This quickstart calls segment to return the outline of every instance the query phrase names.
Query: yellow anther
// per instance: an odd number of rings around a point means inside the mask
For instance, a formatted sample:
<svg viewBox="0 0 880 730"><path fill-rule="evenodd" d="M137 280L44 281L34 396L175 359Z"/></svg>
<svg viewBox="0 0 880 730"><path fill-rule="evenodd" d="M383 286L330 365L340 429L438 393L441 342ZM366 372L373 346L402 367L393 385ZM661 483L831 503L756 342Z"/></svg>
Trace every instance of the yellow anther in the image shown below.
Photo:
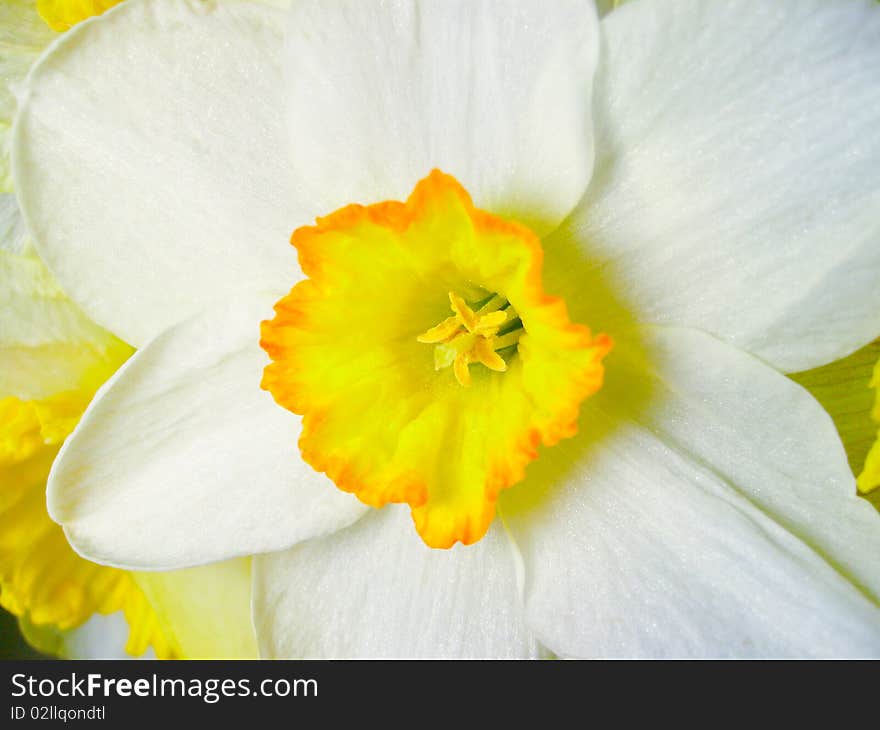
<svg viewBox="0 0 880 730"><path fill-rule="evenodd" d="M472 332L476 334L481 334L485 336L495 335L502 324L507 320L507 311L501 310L480 317Z"/></svg>
<svg viewBox="0 0 880 730"><path fill-rule="evenodd" d="M478 338L472 351L476 356L476 360L491 370L498 372L505 372L507 369L507 365L503 358L495 352L492 340L484 338Z"/></svg>
<svg viewBox="0 0 880 730"><path fill-rule="evenodd" d="M469 366L469 359L467 354L461 353L455 358L453 368L455 376L460 385L467 387L471 384L471 379L468 364Z"/></svg>
<svg viewBox="0 0 880 730"><path fill-rule="evenodd" d="M417 340L422 343L431 344L443 342L454 336L459 331L460 325L460 321L456 315L445 320L436 326L430 329L418 337Z"/></svg>
<svg viewBox="0 0 880 730"><path fill-rule="evenodd" d="M462 325L470 332L474 331L480 319L477 316L464 300L453 292L449 292L448 296L450 301L452 310L455 314L458 321Z"/></svg>

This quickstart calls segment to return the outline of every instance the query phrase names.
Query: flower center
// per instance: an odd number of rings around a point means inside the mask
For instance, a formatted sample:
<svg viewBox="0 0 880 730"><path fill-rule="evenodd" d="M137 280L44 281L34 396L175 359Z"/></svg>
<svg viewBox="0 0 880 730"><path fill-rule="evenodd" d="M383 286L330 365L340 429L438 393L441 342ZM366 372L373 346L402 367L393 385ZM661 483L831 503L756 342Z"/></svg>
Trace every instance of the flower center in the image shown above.
<svg viewBox="0 0 880 730"><path fill-rule="evenodd" d="M408 201L348 206L292 234L305 278L275 305L275 318L263 323L261 344L274 362L266 367L262 384L282 406L304 417L299 444L304 461L374 508L401 501L410 505L416 529L430 547L448 548L458 541L471 545L489 530L500 491L524 479L526 465L538 456L539 445L550 446L576 432L580 402L600 388L611 340L569 320L564 302L543 292L541 276L543 253L539 239L528 228L478 209L457 180L436 170L417 184Z"/></svg>
<svg viewBox="0 0 880 730"><path fill-rule="evenodd" d="M507 300L497 294L474 310L464 299L453 292L448 293L453 315L416 338L420 343L436 344L434 351L434 364L437 371L452 366L455 376L460 385L467 387L471 383L469 363L480 363L492 371L503 372L507 371L507 363L501 353L513 355L523 329L519 316Z"/></svg>

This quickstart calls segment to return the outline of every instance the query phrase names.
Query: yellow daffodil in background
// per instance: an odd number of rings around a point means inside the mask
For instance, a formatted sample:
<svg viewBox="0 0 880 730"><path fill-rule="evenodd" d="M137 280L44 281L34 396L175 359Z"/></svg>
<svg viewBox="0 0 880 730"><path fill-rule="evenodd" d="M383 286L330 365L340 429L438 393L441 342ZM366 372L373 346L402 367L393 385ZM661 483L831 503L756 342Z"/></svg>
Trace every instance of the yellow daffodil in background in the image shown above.
<svg viewBox="0 0 880 730"><path fill-rule="evenodd" d="M853 352L880 335L878 82L880 9L865 0L639 0L614 9L599 23L591 2L296 2L287 13L255 5L174 0L130 0L70 32L39 61L22 92L12 147L18 198L36 247L68 293L90 317L138 350L92 402L52 466L49 509L81 554L135 571L184 568L253 554L253 616L261 653L277 656L880 656L880 516L858 496L838 434L817 401L783 374L817 367Z"/></svg>
<svg viewBox="0 0 880 730"><path fill-rule="evenodd" d="M67 30L78 23L88 18L99 15L110 8L118 4L122 0L37 0L37 9L41 17L52 30L62 32Z"/></svg>
<svg viewBox="0 0 880 730"><path fill-rule="evenodd" d="M830 413L841 436L852 469L857 478L858 490L876 506L880 507L880 437L877 430L880 423L880 340L846 358L818 369L794 375L794 379L808 389Z"/></svg>
<svg viewBox="0 0 880 730"><path fill-rule="evenodd" d="M151 644L161 657L172 652L144 595L127 571L98 566L75 555L60 528L48 517L45 504L45 486L52 461L99 386L131 355L131 348L87 320L64 295L36 255L0 249L0 286L2 290L2 333L0 337L0 457L0 506L0 605L35 627L49 625L63 631L83 624L93 613L109 614L121 610L132 628L126 649L137 656Z"/></svg>
<svg viewBox="0 0 880 730"><path fill-rule="evenodd" d="M135 656L149 652L159 657L190 656L247 656L255 653L248 612L249 565L244 561L170 574L135 575L128 571L97 565L76 555L60 527L50 520L45 506L45 487L52 461L100 385L131 355L133 349L90 321L63 292L30 245L13 194L0 194L0 476L0 605L18 617L25 638L45 653L70 656L114 656L125 650ZM32 2L13 0L0 6L0 130L8 130L15 104L10 88L20 82L39 53L58 35L47 28ZM55 1L39 3L40 15L58 31L116 3ZM0 169L3 191L11 189L4 135Z"/></svg>
<svg viewBox="0 0 880 730"><path fill-rule="evenodd" d="M858 487L862 492L876 494L876 490L880 487L880 433L878 433L872 446L866 458L864 467L858 478ZM875 390L875 398L874 407L871 415L875 424L880 424L880 360L878 360L874 368L870 384Z"/></svg>
<svg viewBox="0 0 880 730"><path fill-rule="evenodd" d="M875 431L875 438L865 458L864 466L856 481L860 491L867 494L880 496L877 491L880 487L880 431ZM871 375L869 385L874 391L874 401L871 416L875 429L880 423L880 344L876 343L872 349L872 354L877 356Z"/></svg>

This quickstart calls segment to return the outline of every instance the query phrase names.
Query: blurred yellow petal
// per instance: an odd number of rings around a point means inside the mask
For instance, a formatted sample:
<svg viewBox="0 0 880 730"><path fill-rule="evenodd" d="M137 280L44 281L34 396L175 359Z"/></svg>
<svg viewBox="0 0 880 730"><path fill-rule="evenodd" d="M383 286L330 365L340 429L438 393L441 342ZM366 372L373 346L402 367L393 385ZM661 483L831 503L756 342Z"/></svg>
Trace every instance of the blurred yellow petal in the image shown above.
<svg viewBox="0 0 880 730"><path fill-rule="evenodd" d="M236 659L257 657L257 646L250 610L250 559L243 558L210 565L171 572L133 573L133 577L149 600L164 634L169 637L185 658L221 658Z"/></svg>
<svg viewBox="0 0 880 730"><path fill-rule="evenodd" d="M866 458L864 468L858 478L857 483L860 491L867 493L873 492L880 487L880 432L878 432L877 437ZM870 385L874 389L875 397L872 413L872 418L875 423L880 423L880 358L874 368Z"/></svg>
<svg viewBox="0 0 880 730"><path fill-rule="evenodd" d="M82 625L93 613L109 614L123 610L130 629L126 651L140 656L151 644L159 657L173 656L176 652L160 630L156 617L144 595L128 572L95 564L80 558L69 545L61 528L48 517L45 502L45 485L52 462L64 438L75 425L91 394L73 391L39 401L25 401L12 397L0 400L0 605L35 627L50 626L63 631Z"/></svg>
<svg viewBox="0 0 880 730"><path fill-rule="evenodd" d="M89 320L73 302L67 298L41 260L34 255L20 255L0 249L0 398L13 396L26 400L42 400L63 392L79 392L84 399L82 406L88 403L92 394L133 352L131 348Z"/></svg>
<svg viewBox="0 0 880 730"><path fill-rule="evenodd" d="M794 380L809 390L831 416L843 442L853 473L858 475L857 483L861 493L873 492L868 499L880 507L880 494L876 490L880 485L880 373L880 339L845 358L820 368L791 375Z"/></svg>
<svg viewBox="0 0 880 730"><path fill-rule="evenodd" d="M109 614L123 611L130 628L126 651L140 656L152 645L157 656L168 657L179 653L161 631L155 614L129 572L97 565L78 556L68 543L61 527L51 520L46 509L45 487L51 465L66 436L72 431L99 386L131 355L133 349L88 320L60 289L39 258L0 250L0 461L0 604L29 627L29 635L46 650L53 632L70 630L86 622L94 613Z"/></svg>
<svg viewBox="0 0 880 730"><path fill-rule="evenodd" d="M90 17L101 14L117 4L122 0L37 0L37 8L40 15L49 27L54 31L61 32L67 30L76 24Z"/></svg>
<svg viewBox="0 0 880 730"><path fill-rule="evenodd" d="M29 645L45 655L57 657L64 657L66 653L65 648L65 632L52 625L36 625L31 622L26 614L19 616L18 624L20 632Z"/></svg>

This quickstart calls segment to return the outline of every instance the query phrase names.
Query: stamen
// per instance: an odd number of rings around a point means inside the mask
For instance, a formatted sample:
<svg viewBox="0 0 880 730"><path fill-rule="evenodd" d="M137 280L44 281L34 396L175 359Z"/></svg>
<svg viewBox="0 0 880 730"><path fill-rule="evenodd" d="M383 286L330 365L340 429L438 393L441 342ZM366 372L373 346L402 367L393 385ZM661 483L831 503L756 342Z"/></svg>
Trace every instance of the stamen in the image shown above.
<svg viewBox="0 0 880 730"><path fill-rule="evenodd" d="M455 313L458 320L467 330L472 332L479 322L479 318L470 308L464 300L453 292L449 292L448 296L450 300L452 311Z"/></svg>
<svg viewBox="0 0 880 730"><path fill-rule="evenodd" d="M522 322L507 300L499 295L494 295L475 312L464 299L453 292L449 292L450 307L455 314L416 337L420 343L435 344L434 357L435 370L440 370L452 366L457 381L466 388L471 382L469 363L477 362L496 372L506 372L507 364L497 351L510 348L512 354L523 331ZM505 334L501 337L497 336L502 330Z"/></svg>
<svg viewBox="0 0 880 730"><path fill-rule="evenodd" d="M478 323L471 331L475 334L480 334L488 337L498 332L500 325L504 323L507 318L507 312L501 310L483 316L479 319Z"/></svg>
<svg viewBox="0 0 880 730"><path fill-rule="evenodd" d="M521 327L500 337L495 337L493 343L493 348L496 352L505 348L517 345L518 342L523 332Z"/></svg>
<svg viewBox="0 0 880 730"><path fill-rule="evenodd" d="M494 348L494 344L491 340L484 338L480 338L477 342L474 349L478 361L491 370L504 373L507 369L507 363L496 352Z"/></svg>
<svg viewBox="0 0 880 730"><path fill-rule="evenodd" d="M416 338L419 342L429 344L444 342L454 335L459 330L460 324L458 317L454 316L445 320Z"/></svg>
<svg viewBox="0 0 880 730"><path fill-rule="evenodd" d="M470 373L468 368L469 360L467 354L460 354L455 359L453 367L455 376L460 385L467 387L470 385L471 381Z"/></svg>
<svg viewBox="0 0 880 730"><path fill-rule="evenodd" d="M478 310L476 314L484 315L509 306L508 301L504 298L497 294L496 294L488 300L489 301Z"/></svg>

